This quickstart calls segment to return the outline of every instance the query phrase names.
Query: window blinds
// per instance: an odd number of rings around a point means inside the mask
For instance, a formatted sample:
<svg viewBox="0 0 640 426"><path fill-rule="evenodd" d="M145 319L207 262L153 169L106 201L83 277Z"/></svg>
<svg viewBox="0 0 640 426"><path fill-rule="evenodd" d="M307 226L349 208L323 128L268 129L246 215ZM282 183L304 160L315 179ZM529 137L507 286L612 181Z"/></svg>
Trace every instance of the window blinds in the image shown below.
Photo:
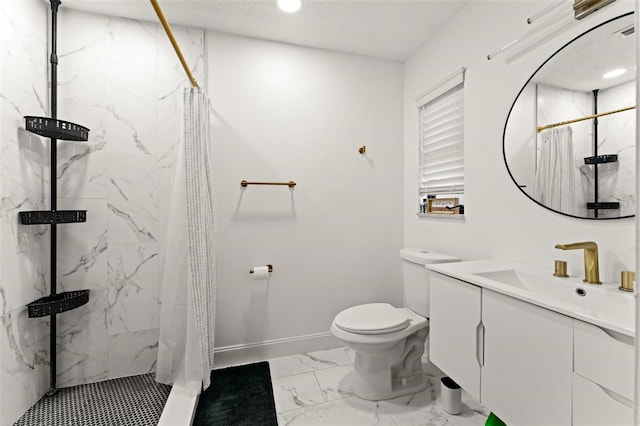
<svg viewBox="0 0 640 426"><path fill-rule="evenodd" d="M420 137L419 143L420 153L420 174L419 189L421 194L451 194L464 193L464 68L438 85L418 98Z"/></svg>

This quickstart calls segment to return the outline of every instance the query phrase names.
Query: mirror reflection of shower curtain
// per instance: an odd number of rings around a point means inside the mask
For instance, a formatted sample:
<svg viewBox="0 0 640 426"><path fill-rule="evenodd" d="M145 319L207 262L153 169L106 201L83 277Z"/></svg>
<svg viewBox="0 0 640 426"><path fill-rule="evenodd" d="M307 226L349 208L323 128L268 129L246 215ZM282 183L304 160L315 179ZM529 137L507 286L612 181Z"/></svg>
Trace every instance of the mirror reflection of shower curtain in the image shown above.
<svg viewBox="0 0 640 426"><path fill-rule="evenodd" d="M179 145L165 244L161 248L163 267L162 279L158 357L155 380L162 383L179 385L194 396L210 385L210 372L213 366L216 296L215 245L212 182L210 165L209 100L202 89L197 87L184 89L184 108L183 137Z"/></svg>
<svg viewBox="0 0 640 426"><path fill-rule="evenodd" d="M535 175L534 198L542 204L554 210L573 215L573 178L574 170L572 131L570 126L547 129L542 133L539 157Z"/></svg>

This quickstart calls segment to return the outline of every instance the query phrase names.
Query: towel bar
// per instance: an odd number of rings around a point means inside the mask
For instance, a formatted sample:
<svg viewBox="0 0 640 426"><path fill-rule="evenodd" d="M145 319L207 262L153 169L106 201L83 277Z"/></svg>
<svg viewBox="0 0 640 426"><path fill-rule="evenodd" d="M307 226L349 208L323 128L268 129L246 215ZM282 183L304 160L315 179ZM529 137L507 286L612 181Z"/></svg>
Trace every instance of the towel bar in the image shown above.
<svg viewBox="0 0 640 426"><path fill-rule="evenodd" d="M242 187L246 187L249 185L286 185L292 188L296 186L296 182L292 181L284 182L250 182L242 179L241 183L240 183Z"/></svg>

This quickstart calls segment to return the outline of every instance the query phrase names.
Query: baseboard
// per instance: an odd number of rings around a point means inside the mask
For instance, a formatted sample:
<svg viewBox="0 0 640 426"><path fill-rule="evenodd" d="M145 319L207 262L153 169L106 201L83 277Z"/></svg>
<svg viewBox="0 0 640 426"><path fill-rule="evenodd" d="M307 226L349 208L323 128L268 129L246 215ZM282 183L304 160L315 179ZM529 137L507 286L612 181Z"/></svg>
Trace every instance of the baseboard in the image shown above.
<svg viewBox="0 0 640 426"><path fill-rule="evenodd" d="M219 368L227 366L259 361L285 356L335 348L342 346L340 342L329 332L321 333L257 342L216 348L214 352L214 368Z"/></svg>

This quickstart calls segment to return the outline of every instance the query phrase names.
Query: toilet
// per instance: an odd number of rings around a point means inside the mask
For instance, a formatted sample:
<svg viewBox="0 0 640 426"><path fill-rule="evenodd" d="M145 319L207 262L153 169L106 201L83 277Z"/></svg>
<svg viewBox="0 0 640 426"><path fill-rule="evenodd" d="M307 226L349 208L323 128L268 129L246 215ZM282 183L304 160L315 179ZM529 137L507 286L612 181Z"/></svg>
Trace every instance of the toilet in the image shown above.
<svg viewBox="0 0 640 426"><path fill-rule="evenodd" d="M331 326L331 332L347 347L355 352L354 366L350 376L353 393L362 399L371 400L384 400L415 393L426 388L427 382L422 370L422 358L428 333L430 272L424 265L439 263L458 262L460 258L418 249L401 249L404 300L404 307L397 308L387 303L374 303L359 305L343 310L335 316Z"/></svg>

